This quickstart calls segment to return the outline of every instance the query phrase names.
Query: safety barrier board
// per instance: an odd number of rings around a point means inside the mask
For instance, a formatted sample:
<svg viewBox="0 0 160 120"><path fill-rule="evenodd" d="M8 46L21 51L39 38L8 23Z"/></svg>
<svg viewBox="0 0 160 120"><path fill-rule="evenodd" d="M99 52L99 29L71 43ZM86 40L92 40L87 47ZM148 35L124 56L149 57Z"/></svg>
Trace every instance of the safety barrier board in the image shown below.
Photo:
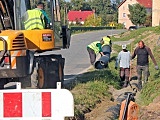
<svg viewBox="0 0 160 120"><path fill-rule="evenodd" d="M10 90L1 90L0 93L0 120L46 120L64 120L65 117L70 117L74 116L74 102L72 94L68 90L64 89L22 89L20 90L14 89Z"/></svg>

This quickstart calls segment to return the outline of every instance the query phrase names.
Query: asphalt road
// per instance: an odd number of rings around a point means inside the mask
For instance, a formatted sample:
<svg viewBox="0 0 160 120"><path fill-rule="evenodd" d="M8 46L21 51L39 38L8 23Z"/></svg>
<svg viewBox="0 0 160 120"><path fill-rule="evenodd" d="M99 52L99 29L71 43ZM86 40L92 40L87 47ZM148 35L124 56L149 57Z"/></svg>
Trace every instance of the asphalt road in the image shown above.
<svg viewBox="0 0 160 120"><path fill-rule="evenodd" d="M71 40L71 44L69 49L64 49L56 51L52 51L45 53L48 54L53 53L58 54L62 54L62 55L65 59L65 69L64 67L65 80L69 80L70 79L77 75L82 73L85 72L90 65L89 57L86 47L87 49L87 45L97 40L101 40L103 36L110 35L119 34L127 30L100 30L102 31L97 31L84 33L72 35Z"/></svg>

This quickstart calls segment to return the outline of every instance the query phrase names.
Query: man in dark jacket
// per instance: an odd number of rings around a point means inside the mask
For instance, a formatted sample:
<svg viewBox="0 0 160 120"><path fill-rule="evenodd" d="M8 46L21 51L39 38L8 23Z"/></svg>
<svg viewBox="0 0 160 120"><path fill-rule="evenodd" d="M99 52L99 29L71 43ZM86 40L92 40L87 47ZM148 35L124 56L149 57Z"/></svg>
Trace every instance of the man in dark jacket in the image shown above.
<svg viewBox="0 0 160 120"><path fill-rule="evenodd" d="M138 43L138 47L134 50L134 52L132 56L132 60L133 59L136 57L137 54L137 71L138 83L139 89L142 89L142 70L143 72L144 82L145 84L148 80L149 74L150 76L149 71L149 60L148 56L150 56L155 66L155 70L156 68L158 71L158 66L156 61L154 57L150 48L145 45L143 41L139 41Z"/></svg>

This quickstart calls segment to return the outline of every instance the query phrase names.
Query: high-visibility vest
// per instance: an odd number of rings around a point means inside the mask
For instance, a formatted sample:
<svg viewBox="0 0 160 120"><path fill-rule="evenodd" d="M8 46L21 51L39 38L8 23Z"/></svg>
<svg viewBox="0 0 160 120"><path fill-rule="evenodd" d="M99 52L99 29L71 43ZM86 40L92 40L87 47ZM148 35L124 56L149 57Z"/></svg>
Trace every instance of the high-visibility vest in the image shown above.
<svg viewBox="0 0 160 120"><path fill-rule="evenodd" d="M92 43L87 46L92 49L92 51L93 49L96 54L99 53L99 48L95 45L98 43L100 43L100 41L96 41Z"/></svg>
<svg viewBox="0 0 160 120"><path fill-rule="evenodd" d="M28 14L27 19L24 23L24 26L26 30L40 29L44 29L45 27L44 19L42 17L43 14L42 13L40 10L32 9L34 10L27 10L27 16Z"/></svg>
<svg viewBox="0 0 160 120"><path fill-rule="evenodd" d="M110 45L110 38L106 37L103 37L104 44L102 46L106 45Z"/></svg>

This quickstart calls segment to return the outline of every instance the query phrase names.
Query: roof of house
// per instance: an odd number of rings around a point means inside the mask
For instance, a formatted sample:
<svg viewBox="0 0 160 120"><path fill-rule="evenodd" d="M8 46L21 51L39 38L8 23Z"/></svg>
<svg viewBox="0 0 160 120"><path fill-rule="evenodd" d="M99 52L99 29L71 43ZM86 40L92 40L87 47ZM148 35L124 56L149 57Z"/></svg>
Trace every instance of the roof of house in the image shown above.
<svg viewBox="0 0 160 120"><path fill-rule="evenodd" d="M152 0L137 0L138 3L142 5L146 8L152 8ZM126 0L123 0L118 7L119 8Z"/></svg>
<svg viewBox="0 0 160 120"><path fill-rule="evenodd" d="M68 14L68 19L69 21L73 21L77 20L84 21L89 15L93 14L93 11L69 11Z"/></svg>
<svg viewBox="0 0 160 120"><path fill-rule="evenodd" d="M137 0L137 2L138 2L146 8L152 8L152 0Z"/></svg>

